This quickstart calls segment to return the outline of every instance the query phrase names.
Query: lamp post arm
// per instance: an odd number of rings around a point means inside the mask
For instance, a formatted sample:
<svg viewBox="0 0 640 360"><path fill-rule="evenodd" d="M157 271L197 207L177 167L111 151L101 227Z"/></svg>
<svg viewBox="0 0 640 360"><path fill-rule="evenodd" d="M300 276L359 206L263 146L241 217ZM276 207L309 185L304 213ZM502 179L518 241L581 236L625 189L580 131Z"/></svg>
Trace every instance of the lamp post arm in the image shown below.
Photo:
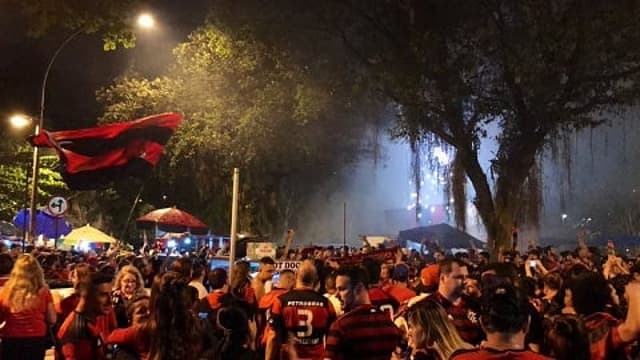
<svg viewBox="0 0 640 360"><path fill-rule="evenodd" d="M45 71L42 84L41 91L39 125L40 129L43 129L44 116L45 104L46 88L49 74L52 67L55 61L60 53L66 45L70 42L76 37L83 32L84 29L79 29L67 37L60 45L56 50L50 60Z"/></svg>

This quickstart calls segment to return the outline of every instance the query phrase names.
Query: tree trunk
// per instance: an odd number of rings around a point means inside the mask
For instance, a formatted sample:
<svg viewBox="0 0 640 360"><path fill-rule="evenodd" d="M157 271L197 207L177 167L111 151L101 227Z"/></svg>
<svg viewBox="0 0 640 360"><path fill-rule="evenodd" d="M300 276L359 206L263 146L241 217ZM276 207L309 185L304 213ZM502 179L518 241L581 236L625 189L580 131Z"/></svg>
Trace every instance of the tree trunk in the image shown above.
<svg viewBox="0 0 640 360"><path fill-rule="evenodd" d="M492 261L496 261L500 250L511 250L513 246L512 239L513 228L520 201L520 191L534 162L537 148L528 143L527 146L519 149L518 156L513 157L514 161L505 161L499 165L494 197L491 191L491 187L484 171L480 165L475 151L471 147L466 148L458 147L467 174L476 192L475 205L487 232L487 244Z"/></svg>
<svg viewBox="0 0 640 360"><path fill-rule="evenodd" d="M476 197L474 200L474 204L485 227L487 234L487 245L490 250L494 248L495 239L497 239L498 233L497 223L495 219L496 214L493 199L489 182L478 160L477 153L471 148L458 147L457 150L466 171L467 176L472 184L476 193Z"/></svg>
<svg viewBox="0 0 640 360"><path fill-rule="evenodd" d="M517 205L519 202L519 189L516 190L512 188L510 189L498 189L496 194L495 219L496 223L495 226L496 230L494 246L490 250L492 259L497 259L498 255L501 251L509 251L513 249L513 229L515 224L517 209Z"/></svg>

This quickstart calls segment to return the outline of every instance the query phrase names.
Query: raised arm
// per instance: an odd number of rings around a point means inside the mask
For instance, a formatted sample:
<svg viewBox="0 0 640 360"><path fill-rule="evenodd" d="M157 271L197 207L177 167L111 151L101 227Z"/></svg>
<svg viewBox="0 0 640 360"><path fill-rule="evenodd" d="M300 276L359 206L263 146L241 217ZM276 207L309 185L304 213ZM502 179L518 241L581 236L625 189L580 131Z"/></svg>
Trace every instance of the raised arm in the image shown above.
<svg viewBox="0 0 640 360"><path fill-rule="evenodd" d="M283 253L281 257L281 260L286 260L289 251L291 247L291 245L295 237L295 232L293 229L289 229L288 231L287 229L287 233L285 241L285 247Z"/></svg>
<svg viewBox="0 0 640 360"><path fill-rule="evenodd" d="M636 341L640 336L640 282L637 281L633 281L626 286L626 292L629 302L628 312L624 323L618 326L618 332L621 340L626 343Z"/></svg>

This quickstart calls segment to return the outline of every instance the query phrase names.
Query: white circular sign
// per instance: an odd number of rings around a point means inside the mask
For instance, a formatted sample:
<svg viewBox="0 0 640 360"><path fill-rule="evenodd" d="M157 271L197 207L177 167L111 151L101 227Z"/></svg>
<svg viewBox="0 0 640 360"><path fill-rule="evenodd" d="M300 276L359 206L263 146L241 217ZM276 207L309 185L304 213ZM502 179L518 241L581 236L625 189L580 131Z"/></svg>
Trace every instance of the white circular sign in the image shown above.
<svg viewBox="0 0 640 360"><path fill-rule="evenodd" d="M67 212L68 208L68 201L64 198L60 196L55 196L50 199L50 200L48 204L48 208L49 212L50 213L55 216L60 216Z"/></svg>

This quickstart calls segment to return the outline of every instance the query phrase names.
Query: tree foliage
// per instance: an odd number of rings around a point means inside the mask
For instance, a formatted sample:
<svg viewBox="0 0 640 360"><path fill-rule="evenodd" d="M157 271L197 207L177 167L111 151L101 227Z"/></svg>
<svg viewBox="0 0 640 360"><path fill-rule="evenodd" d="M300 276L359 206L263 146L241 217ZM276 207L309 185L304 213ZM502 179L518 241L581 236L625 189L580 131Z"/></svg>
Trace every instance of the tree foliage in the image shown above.
<svg viewBox="0 0 640 360"><path fill-rule="evenodd" d="M28 32L30 36L39 37L56 29L65 29L71 31L81 30L86 33L94 33L99 32L103 35L105 51L114 50L120 45L126 48L135 46L135 35L132 30L134 19L143 2L139 0L108 0L86 1L60 0L9 0L7 4L8 10L15 9L24 17L28 26Z"/></svg>
<svg viewBox="0 0 640 360"><path fill-rule="evenodd" d="M444 142L453 149L475 191L475 204L487 230L490 244L495 253L499 247L509 248L512 226L522 212L522 197L528 195L525 186L540 153L548 143L569 129L596 126L607 120L610 111L630 103L637 97L640 56L636 45L640 37L637 1L592 2L579 0L529 1L480 0L474 1L376 1L350 0L318 2L304 9L290 1L270 2L267 7L259 1L225 2L220 16L226 21L251 23L256 32L268 37L285 48L292 43L285 33L268 30L280 23L293 30L293 37L301 37L300 30L311 38L321 28L333 34L361 64L385 95L398 106L398 135L427 146ZM490 177L483 169L478 159L480 140L488 135L490 128L497 129L498 150L492 162ZM249 16L242 12L255 6L261 9ZM539 188L532 179L530 187ZM332 53L328 58L339 61Z"/></svg>
<svg viewBox="0 0 640 360"><path fill-rule="evenodd" d="M17 214L19 210L29 207L29 198L31 185L32 157L31 148L27 145L19 145L9 139L1 146L2 156L2 161L0 163L0 219L9 221ZM51 196L58 195L67 195L68 191L59 173L53 170L57 164L57 157L54 155L46 155L41 157L41 167L39 171L38 197L41 207Z"/></svg>
<svg viewBox="0 0 640 360"><path fill-rule="evenodd" d="M377 106L376 99L366 92L356 91L357 79L342 78L329 74L322 76L309 70L321 68L323 63L295 64L288 53L257 41L240 30L231 31L210 25L195 31L174 50L175 63L164 77L151 80L132 74L122 77L112 86L100 91L99 100L106 105L102 122L111 122L134 118L157 112L178 111L184 114L184 120L166 149L166 160L159 164L155 177L145 183L145 195L167 193L171 202L205 219L218 232L227 232L231 177L234 166L241 169L241 229L278 236L286 224L295 221L295 214L318 186L330 179L336 171L352 163L367 152L361 137L369 121L362 109L365 105Z"/></svg>

